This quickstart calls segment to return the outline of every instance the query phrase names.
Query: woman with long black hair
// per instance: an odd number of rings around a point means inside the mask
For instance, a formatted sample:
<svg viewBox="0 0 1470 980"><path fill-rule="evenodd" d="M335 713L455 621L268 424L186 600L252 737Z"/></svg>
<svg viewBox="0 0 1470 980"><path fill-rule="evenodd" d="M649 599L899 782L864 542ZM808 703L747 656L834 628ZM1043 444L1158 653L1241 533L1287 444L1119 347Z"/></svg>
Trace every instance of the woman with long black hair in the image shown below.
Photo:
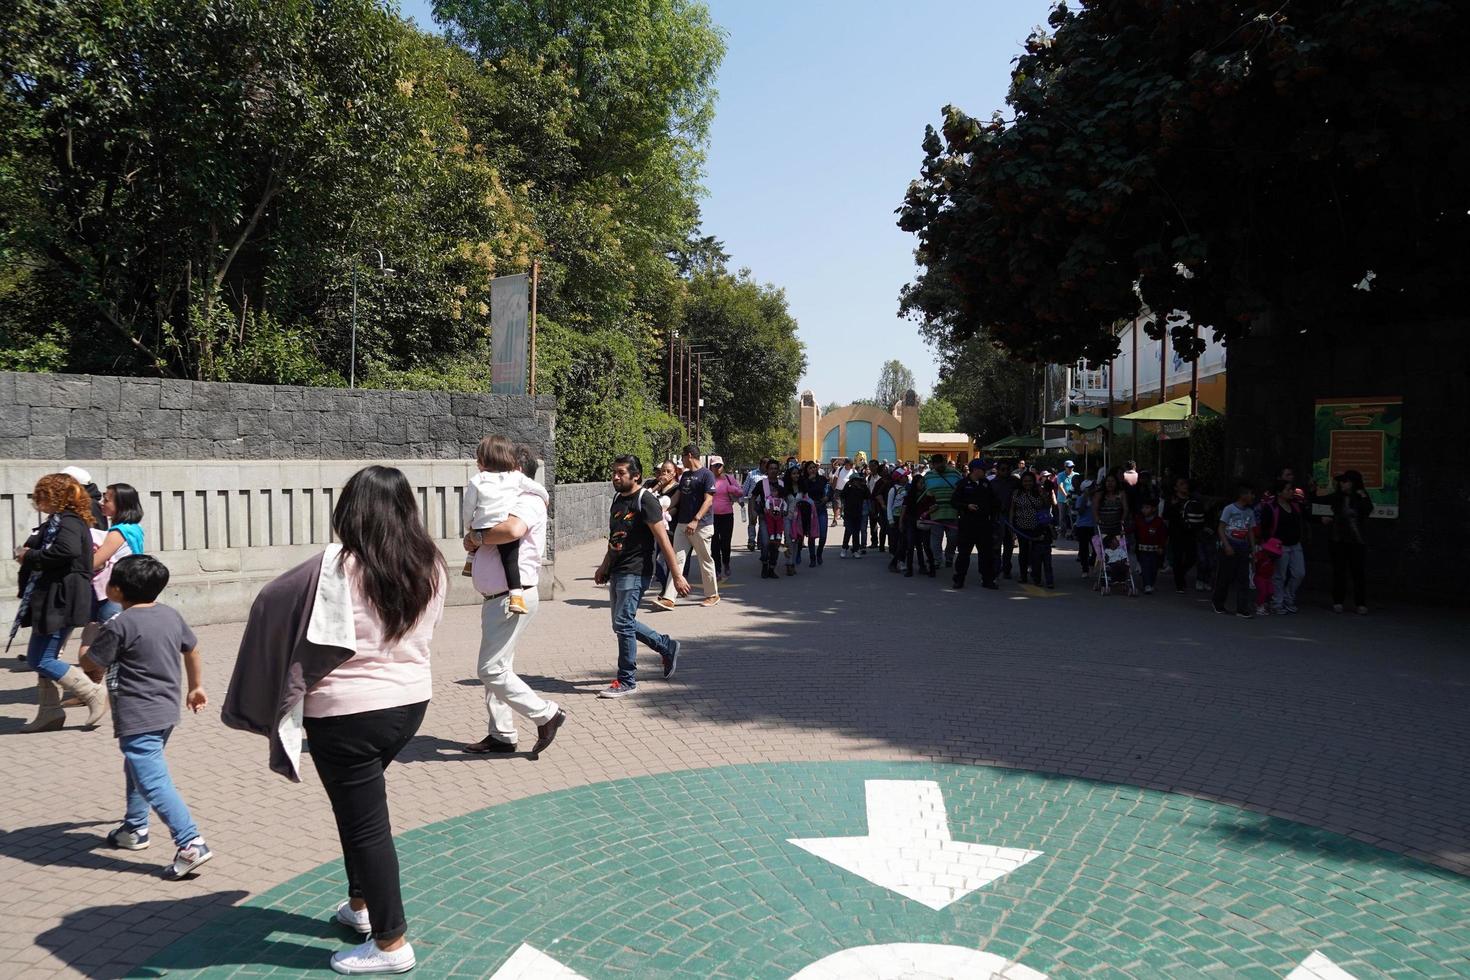
<svg viewBox="0 0 1470 980"><path fill-rule="evenodd" d="M343 974L403 973L416 964L407 933L384 771L418 731L431 697L430 645L444 605L448 582L445 561L426 530L409 481L397 468L375 465L356 472L343 489L331 519L338 545L265 586L252 609L222 716L228 725L265 734L272 739L271 768L297 779L302 728L336 818L348 883L348 898L336 908L335 921L370 939L331 957L331 968Z"/></svg>

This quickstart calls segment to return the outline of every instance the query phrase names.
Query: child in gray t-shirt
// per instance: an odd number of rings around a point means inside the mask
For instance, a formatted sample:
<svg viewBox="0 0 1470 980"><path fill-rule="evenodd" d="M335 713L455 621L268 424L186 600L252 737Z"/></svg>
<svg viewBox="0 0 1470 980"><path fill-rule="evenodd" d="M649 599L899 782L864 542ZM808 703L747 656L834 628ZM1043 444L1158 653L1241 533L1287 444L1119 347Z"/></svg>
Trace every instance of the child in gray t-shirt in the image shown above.
<svg viewBox="0 0 1470 980"><path fill-rule="evenodd" d="M189 685L185 702L197 714L208 702L201 681L202 668L195 635L177 611L155 601L169 581L169 569L150 555L131 555L116 562L108 586L108 598L122 606L123 611L105 624L87 655L106 672L116 735L125 761L126 785L126 811L122 824L107 835L112 847L137 851L149 846L149 811L154 810L169 829L177 849L173 862L164 870L164 878L177 879L188 874L213 857L173 782L164 757L164 748L181 715L181 663Z"/></svg>

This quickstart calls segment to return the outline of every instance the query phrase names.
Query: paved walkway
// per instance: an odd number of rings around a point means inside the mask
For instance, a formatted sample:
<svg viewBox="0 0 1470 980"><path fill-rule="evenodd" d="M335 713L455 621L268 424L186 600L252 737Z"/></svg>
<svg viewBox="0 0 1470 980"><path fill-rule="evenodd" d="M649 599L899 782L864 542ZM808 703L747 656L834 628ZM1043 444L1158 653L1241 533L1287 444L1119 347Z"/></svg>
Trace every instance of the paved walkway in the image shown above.
<svg viewBox="0 0 1470 980"><path fill-rule="evenodd" d="M614 661L604 601L589 579L598 548L561 556L566 600L541 607L518 664L527 681L566 705L572 720L544 757L466 758L455 747L483 734L483 706L471 677L477 609L451 609L437 638L435 698L421 733L391 777L395 825L411 858L410 914L479 882L485 904L459 912L451 932L480 937L459 956L425 959L426 975L489 975L504 961L511 938L588 975L752 972L738 948L711 941L696 950L681 945L740 898L697 891L728 881L710 847L758 846L766 861L751 872L776 911L819 890L850 920L853 903L883 909L892 928L828 917L778 943L751 921L748 939L770 949L758 974L788 976L805 962L789 945L957 941L1038 970L1166 975L1190 960L1145 959L1165 923L1139 922L1131 959L1058 914L1087 897L1046 890L1046 909L1024 887L1095 874L1106 833L1076 820L1121 806L1157 814L1155 839L1165 854L1175 826L1185 874L1212 863L1211 850L1265 849L1262 860L1296 868L1209 904L1256 941L1247 954L1209 934L1194 951L1237 976L1289 957L1283 909L1311 899L1305 929L1327 946L1351 929L1329 915L1370 914L1380 934L1348 967L1360 978L1407 964L1424 975L1453 975L1469 961L1467 880L1384 854L1384 850L1470 875L1470 721L1464 617L1421 611L1342 617L1314 608L1292 618L1245 621L1212 615L1196 594L1104 599L1087 590L1068 561L1058 559L1060 590L946 591L938 582L887 575L880 560L838 561L770 583L744 553L720 607L645 614L647 620L688 640L678 677L666 684L651 670L633 699L596 701ZM258 962L282 971L300 964L281 933L341 943L310 916L334 894L339 854L329 808L314 778L296 786L266 771L264 741L223 728L216 713L239 637L238 626L200 629L214 707L181 725L169 752L175 776L218 856L197 879L171 885L156 878L166 847L128 855L98 846L121 810L121 762L107 731L0 738L10 785L0 824L0 909L9 927L0 938L7 977L118 976L151 959L152 971L256 962L219 936L271 937ZM887 884L840 895L865 876L786 840L875 834L869 782L941 786L955 841L1040 851L1082 863L1036 858L951 906L989 917L913 926ZM618 845L595 825L631 829L641 811L640 862L686 821L701 837L651 857L667 875L709 872L680 886L711 904L676 927L626 907L626 932L598 927L596 881L622 896L632 870L586 858L587 840ZM566 865L548 878L532 857L507 866L506 827L552 836L542 850ZM32 674L0 673L0 733L11 733L26 715ZM1139 908L1160 903L1143 866L1115 881ZM987 802L1004 786L1032 801L997 823ZM802 867L806 886L760 884L775 865ZM1026 770L1121 784L1045 780L998 770ZM221 912L248 899L258 931L238 932L245 912ZM515 915L491 879L528 901ZM1311 831L1209 802L1308 824ZM425 952L455 946L425 933ZM1293 881L1312 894L1286 901ZM1063 797L1034 810L1050 787ZM786 762L861 764L791 768Z"/></svg>

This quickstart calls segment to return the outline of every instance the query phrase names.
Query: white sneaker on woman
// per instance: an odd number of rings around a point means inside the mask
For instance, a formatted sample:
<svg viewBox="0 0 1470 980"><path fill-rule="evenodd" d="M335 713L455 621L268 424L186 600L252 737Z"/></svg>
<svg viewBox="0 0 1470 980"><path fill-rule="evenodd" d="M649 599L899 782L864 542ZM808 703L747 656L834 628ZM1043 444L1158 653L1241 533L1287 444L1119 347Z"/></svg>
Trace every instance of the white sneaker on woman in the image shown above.
<svg viewBox="0 0 1470 980"><path fill-rule="evenodd" d="M417 965L411 943L406 942L400 947L392 951L382 951L372 939L360 945L337 953L331 957L330 966L337 973L346 975L399 974L411 971Z"/></svg>
<svg viewBox="0 0 1470 980"><path fill-rule="evenodd" d="M368 909L356 911L352 909L350 900L345 900L337 907L334 918L337 922L365 936L372 933Z"/></svg>

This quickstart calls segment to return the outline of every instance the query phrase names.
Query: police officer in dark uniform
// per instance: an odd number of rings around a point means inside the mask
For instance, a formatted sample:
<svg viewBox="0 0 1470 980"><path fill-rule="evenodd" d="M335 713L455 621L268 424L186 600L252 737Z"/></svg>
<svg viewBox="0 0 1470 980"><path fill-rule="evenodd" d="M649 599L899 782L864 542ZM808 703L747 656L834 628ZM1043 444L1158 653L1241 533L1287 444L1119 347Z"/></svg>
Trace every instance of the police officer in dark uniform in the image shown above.
<svg viewBox="0 0 1470 980"><path fill-rule="evenodd" d="M970 561L970 550L978 549L977 559L984 588L997 589L996 521L999 513L999 504L991 486L985 477L986 466L980 459L970 460L966 478L959 483L954 492L953 504L959 514L958 551L956 557L953 584L956 589L963 588Z"/></svg>

